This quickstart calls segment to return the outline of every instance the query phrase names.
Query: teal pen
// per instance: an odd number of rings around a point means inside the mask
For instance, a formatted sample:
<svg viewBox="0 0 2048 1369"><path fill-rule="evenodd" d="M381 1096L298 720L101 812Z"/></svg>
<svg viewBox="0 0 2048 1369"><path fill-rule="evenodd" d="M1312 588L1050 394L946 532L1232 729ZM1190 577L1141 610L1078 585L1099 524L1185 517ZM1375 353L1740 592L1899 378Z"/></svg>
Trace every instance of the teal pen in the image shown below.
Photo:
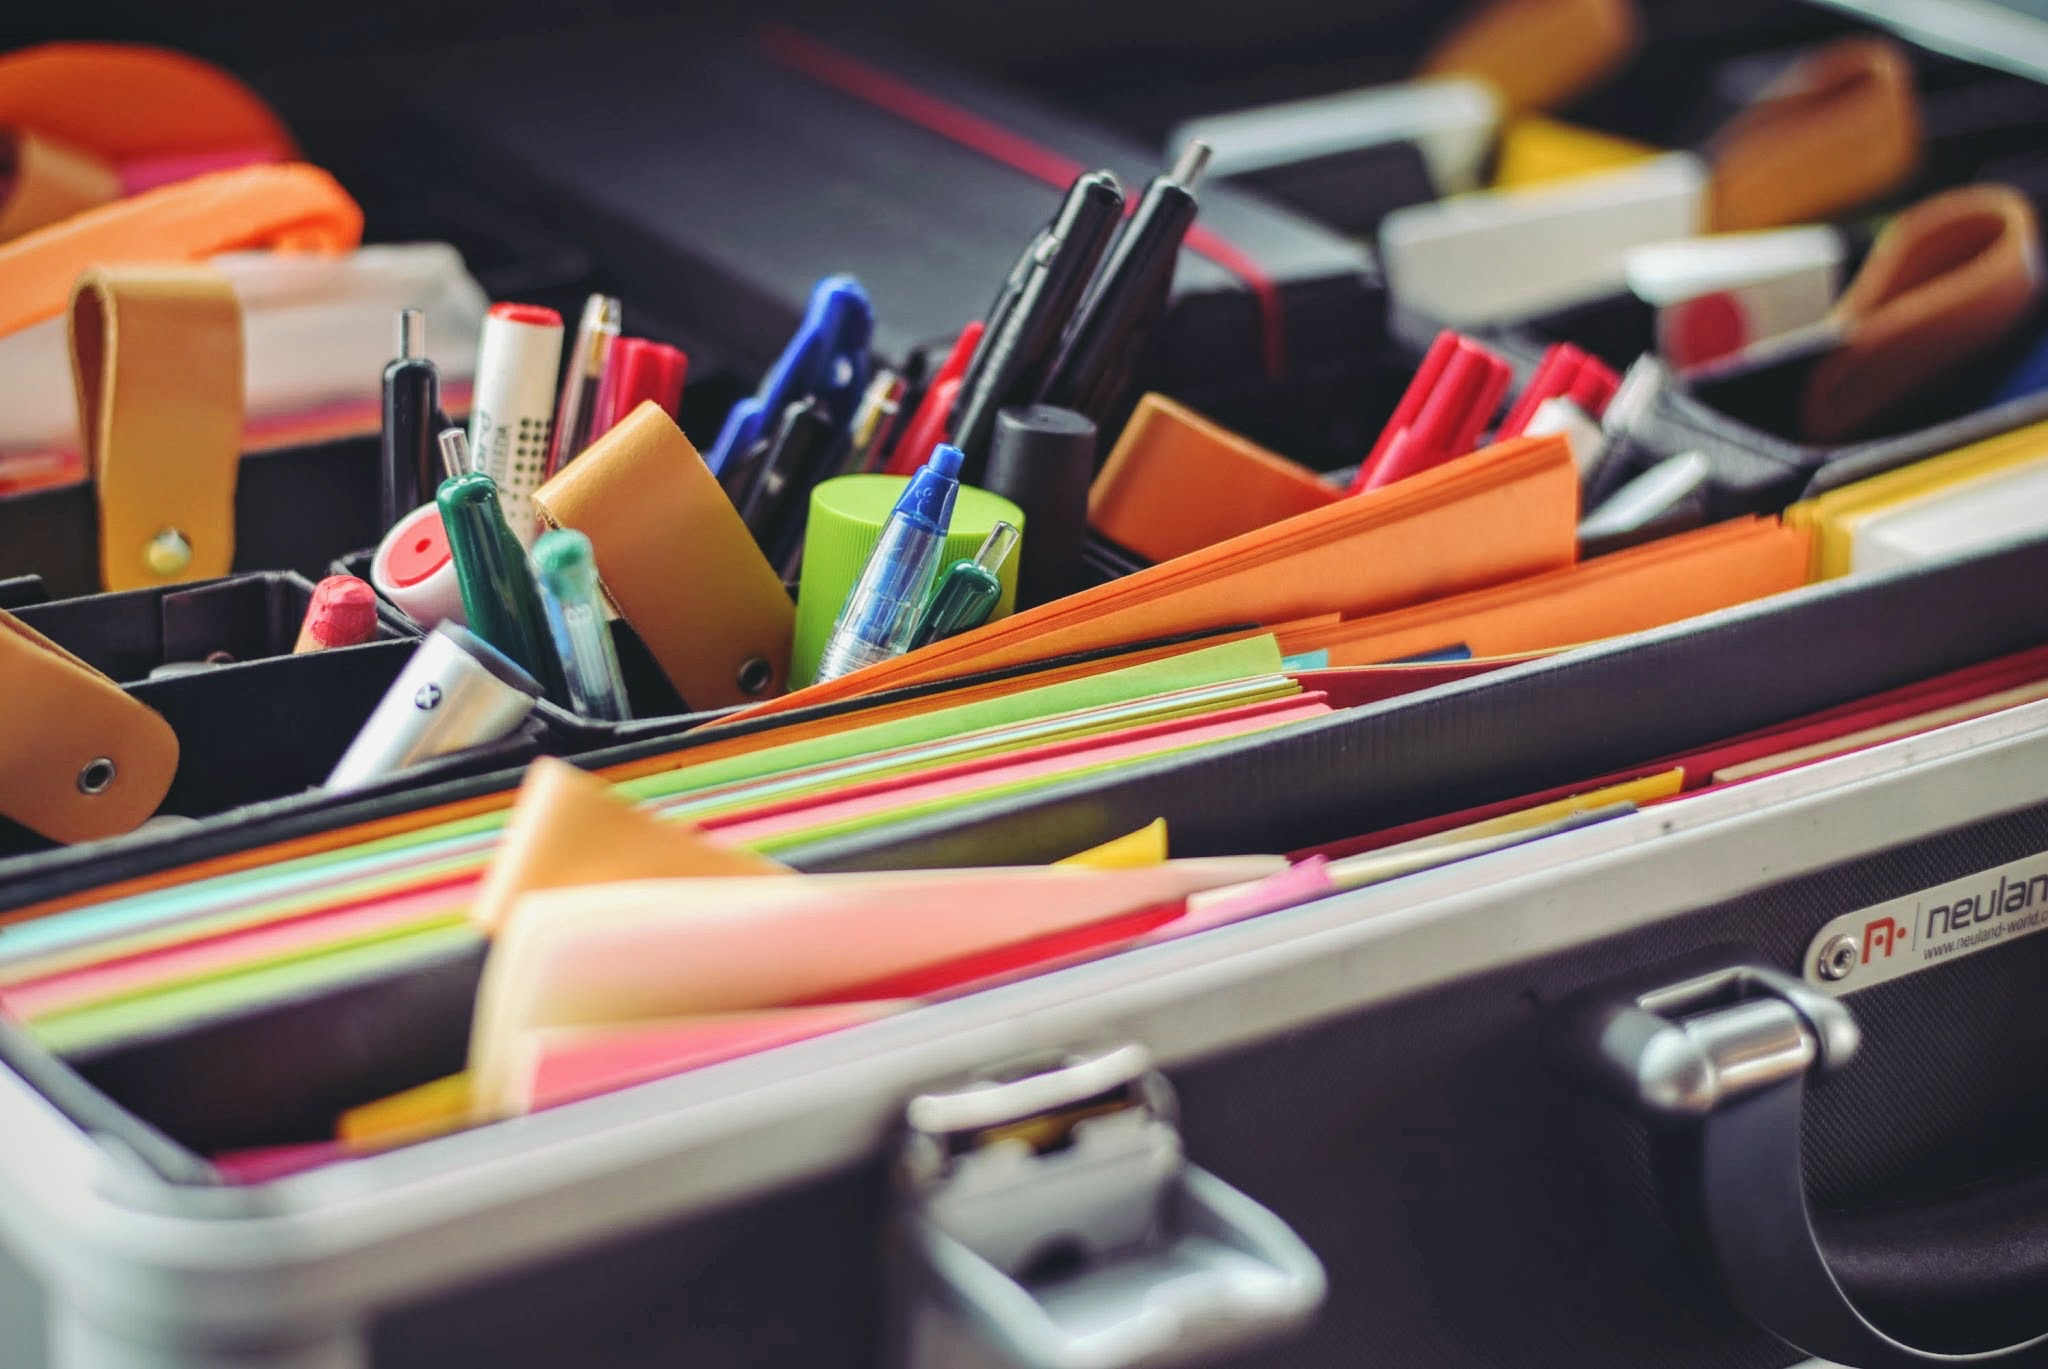
<svg viewBox="0 0 2048 1369"><path fill-rule="evenodd" d="M539 680L547 698L565 707L571 706L562 664L555 651L539 589L525 550L505 519L496 482L479 471L447 478L438 489L437 500L469 628Z"/></svg>
<svg viewBox="0 0 2048 1369"><path fill-rule="evenodd" d="M532 558L554 647L564 669L571 706L578 715L600 721L626 721L632 716L604 606L591 540L583 533L566 528L543 532L533 547Z"/></svg>
<svg viewBox="0 0 2048 1369"><path fill-rule="evenodd" d="M973 557L956 561L941 577L916 626L910 644L912 650L983 625L999 600L1002 590L999 573L1018 542L1019 530L1008 522L998 521Z"/></svg>

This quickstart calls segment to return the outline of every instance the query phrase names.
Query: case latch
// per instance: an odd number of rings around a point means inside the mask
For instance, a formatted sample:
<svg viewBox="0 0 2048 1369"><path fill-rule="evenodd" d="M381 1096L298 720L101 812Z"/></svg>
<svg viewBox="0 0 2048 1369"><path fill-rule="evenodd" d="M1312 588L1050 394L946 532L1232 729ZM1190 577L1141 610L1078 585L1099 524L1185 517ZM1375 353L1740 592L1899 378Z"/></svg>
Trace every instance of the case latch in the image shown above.
<svg viewBox="0 0 2048 1369"><path fill-rule="evenodd" d="M896 1363L926 1369L1003 1365L1053 1369L1122 1369L1207 1362L1222 1353L1273 1338L1305 1322L1322 1301L1326 1281L1318 1259L1277 1216L1184 1158L1170 1089L1141 1046L1125 1046L1022 1063L910 1101L899 1173L902 1194Z"/></svg>

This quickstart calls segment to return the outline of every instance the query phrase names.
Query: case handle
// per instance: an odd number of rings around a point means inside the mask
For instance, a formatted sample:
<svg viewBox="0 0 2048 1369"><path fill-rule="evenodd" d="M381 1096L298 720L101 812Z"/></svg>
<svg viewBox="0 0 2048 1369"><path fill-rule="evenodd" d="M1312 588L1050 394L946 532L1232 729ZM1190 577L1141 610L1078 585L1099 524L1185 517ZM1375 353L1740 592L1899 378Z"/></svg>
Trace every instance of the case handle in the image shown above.
<svg viewBox="0 0 2048 1369"><path fill-rule="evenodd" d="M1686 1162L1671 1178L1691 1191L1665 1194L1672 1211L1692 1214L1723 1283L1744 1312L1767 1331L1804 1353L1853 1369L1905 1369L2009 1362L2048 1349L2048 1331L2000 1345L1954 1351L1917 1346L1875 1325L1843 1283L1848 1268L1879 1284L1893 1265L1901 1234L1938 1215L1983 1214L1985 1196L1859 1222L1844 1269L1832 1263L1818 1235L1804 1186L1800 1142L1806 1090L1853 1058L1861 1038L1847 1007L1786 974L1755 964L1737 963L1642 992L1595 991L1565 1004L1554 1024L1554 1044L1562 1063L1580 1082L1643 1119L1689 1131ZM2048 1213L2026 1223L2032 1239L2016 1243L2023 1260L2037 1263ZM1980 1249L1971 1262L1974 1272L1999 1258ZM2002 1197L2023 1198L2031 1190L2019 1188Z"/></svg>
<svg viewBox="0 0 2048 1369"><path fill-rule="evenodd" d="M1270 1340L1302 1324L1321 1303L1326 1282L1317 1258L1277 1216L1219 1179L1184 1162L1169 1091L1140 1046L1072 1056L913 1100L905 1152L897 1364L925 1369L996 1365L1049 1369L1132 1369L1210 1363L1227 1351Z"/></svg>

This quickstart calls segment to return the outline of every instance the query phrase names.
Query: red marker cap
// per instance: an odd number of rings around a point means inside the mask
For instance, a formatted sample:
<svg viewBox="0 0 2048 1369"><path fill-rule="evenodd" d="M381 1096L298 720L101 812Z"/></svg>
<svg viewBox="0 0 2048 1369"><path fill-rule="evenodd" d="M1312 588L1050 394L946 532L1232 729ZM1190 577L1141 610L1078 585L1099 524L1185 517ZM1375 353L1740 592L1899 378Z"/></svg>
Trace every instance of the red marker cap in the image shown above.
<svg viewBox="0 0 2048 1369"><path fill-rule="evenodd" d="M336 575L325 579L315 588L294 649L295 654L360 644L369 641L376 633L378 621L375 592L368 583L351 575Z"/></svg>
<svg viewBox="0 0 2048 1369"><path fill-rule="evenodd" d="M1508 363L1473 340L1451 333L1440 334L1367 461L1362 465L1352 487L1354 493L1373 490L1472 451L1506 393L1513 372Z"/></svg>
<svg viewBox="0 0 2048 1369"><path fill-rule="evenodd" d="M922 467L936 445L947 440L951 412L957 399L962 379L985 331L983 323L975 320L964 327L940 369L934 374L921 402L893 449L885 469L888 474L909 475Z"/></svg>
<svg viewBox="0 0 2048 1369"><path fill-rule="evenodd" d="M602 436L646 400L654 400L672 419L677 417L688 366L687 355L673 346L641 338L620 337L613 345L595 401L592 434Z"/></svg>
<svg viewBox="0 0 2048 1369"><path fill-rule="evenodd" d="M560 329L563 325L561 316L558 311L548 307L514 302L501 302L492 305L488 312L490 317L525 325Z"/></svg>
<svg viewBox="0 0 2048 1369"><path fill-rule="evenodd" d="M1539 405L1551 398L1569 398L1590 417L1598 420L1619 384L1619 377L1608 365L1570 343L1557 343L1547 349L1529 383L1510 410L1498 431L1499 439L1522 436Z"/></svg>

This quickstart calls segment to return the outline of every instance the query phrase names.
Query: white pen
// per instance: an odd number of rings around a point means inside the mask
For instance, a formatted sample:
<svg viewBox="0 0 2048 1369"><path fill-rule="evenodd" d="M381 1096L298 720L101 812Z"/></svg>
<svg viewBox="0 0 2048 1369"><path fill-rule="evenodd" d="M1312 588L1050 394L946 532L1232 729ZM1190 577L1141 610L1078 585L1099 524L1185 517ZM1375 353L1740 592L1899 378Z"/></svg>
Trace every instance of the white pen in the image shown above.
<svg viewBox="0 0 2048 1369"><path fill-rule="evenodd" d="M530 546L539 531L532 496L546 477L557 376L564 330L560 315L551 308L517 303L498 303L489 309L481 332L469 428L469 442L477 467L496 483L508 523L524 545Z"/></svg>

